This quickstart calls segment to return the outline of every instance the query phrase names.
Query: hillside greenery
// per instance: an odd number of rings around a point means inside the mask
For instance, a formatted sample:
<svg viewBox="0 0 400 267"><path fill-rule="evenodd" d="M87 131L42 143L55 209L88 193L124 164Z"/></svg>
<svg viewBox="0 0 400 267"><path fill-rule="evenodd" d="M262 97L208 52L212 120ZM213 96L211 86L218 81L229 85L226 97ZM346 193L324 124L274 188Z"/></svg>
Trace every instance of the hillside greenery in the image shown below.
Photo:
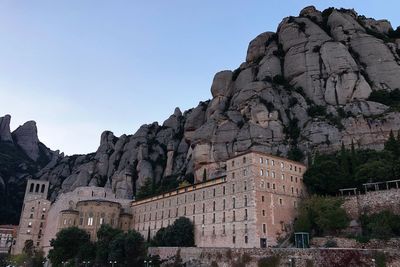
<svg viewBox="0 0 400 267"><path fill-rule="evenodd" d="M339 198L328 197L312 196L312 197L303 201L299 207L299 214L294 224L294 228L296 232L309 232L313 236L336 235L343 229L347 227L349 223L349 219L346 214L345 210L341 206L344 202Z"/></svg>
<svg viewBox="0 0 400 267"><path fill-rule="evenodd" d="M400 133L395 137L392 131L382 151L368 150L356 150L353 143L350 149L346 149L343 144L341 150L333 154L323 155L316 154L310 166L304 175L304 181L310 193L321 195L338 195L339 189L346 188L357 188L362 189L362 184L372 182L378 182L399 179L400 175Z"/></svg>

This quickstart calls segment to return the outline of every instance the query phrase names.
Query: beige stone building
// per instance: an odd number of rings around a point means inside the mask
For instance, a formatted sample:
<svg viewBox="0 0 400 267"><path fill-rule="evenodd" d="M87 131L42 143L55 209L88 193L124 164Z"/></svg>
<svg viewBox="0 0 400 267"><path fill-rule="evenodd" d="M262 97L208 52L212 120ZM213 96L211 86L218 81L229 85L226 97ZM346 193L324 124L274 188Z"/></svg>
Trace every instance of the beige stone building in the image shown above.
<svg viewBox="0 0 400 267"><path fill-rule="evenodd" d="M170 225L179 217L187 217L194 223L196 247L219 247L248 248L274 246L279 238L284 238L292 229L292 224L296 214L296 208L305 192L302 178L306 168L303 164L258 152L248 152L236 156L226 161L226 172L221 172L207 181L184 187L152 197L136 201L125 199L117 199L109 189L93 187L80 187L71 192L63 193L52 205L46 200L48 183L44 182L29 180L18 235L18 253L22 248L25 240L34 238L35 244L47 253L50 247L50 241L58 231L67 227L76 226L89 232L92 240L96 240L96 232L103 223L126 231L132 229L139 231L144 237L154 236L159 229ZM45 184L45 191L36 197L28 189L31 183ZM29 210L33 207L40 212L31 219ZM205 171L197 169L197 176L201 176ZM30 236L26 233L30 229ZM41 238L38 238L40 229Z"/></svg>

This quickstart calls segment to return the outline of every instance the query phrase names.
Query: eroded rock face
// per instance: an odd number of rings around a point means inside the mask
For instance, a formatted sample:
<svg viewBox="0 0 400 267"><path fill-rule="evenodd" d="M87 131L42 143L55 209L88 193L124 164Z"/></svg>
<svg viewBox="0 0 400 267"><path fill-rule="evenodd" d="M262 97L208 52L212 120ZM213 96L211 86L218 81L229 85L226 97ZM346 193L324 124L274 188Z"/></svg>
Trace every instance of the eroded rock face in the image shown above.
<svg viewBox="0 0 400 267"><path fill-rule="evenodd" d="M0 117L0 141L11 142L13 141L12 138L10 130L10 122L11 116L9 115L5 115L4 117Z"/></svg>
<svg viewBox="0 0 400 267"><path fill-rule="evenodd" d="M13 138L18 145L29 157L30 158L35 161L39 158L39 140L37 135L37 131L36 124L34 121L29 121L20 126L12 133L13 137Z"/></svg>
<svg viewBox="0 0 400 267"><path fill-rule="evenodd" d="M276 33L268 32L262 33L249 43L245 62L235 71L223 71L216 73L211 86L212 99L182 113L178 108L161 126L157 123L142 126L135 134L116 137L108 130L102 134L99 148L95 153L77 156L56 156L36 175L41 179L49 180L55 197L57 192L70 190L80 185L94 185L110 187L119 197L132 197L147 177L157 183L170 176L180 180L193 174L203 166L211 166L213 173L224 169L225 161L236 154L251 149L286 156L295 144L305 155L317 152L327 153L340 149L342 142L346 145L353 143L362 148L381 149L391 130L396 132L400 130L400 114L387 106L367 100L373 90L393 90L400 87L400 59L397 51L400 47L400 40L383 39L377 37L386 35L392 30L389 21L360 18L354 10L327 10L322 12L311 6L302 10L299 17L288 17L281 22ZM36 153L28 141L23 142L21 131L19 141L34 158ZM311 112L318 109L320 113Z"/></svg>

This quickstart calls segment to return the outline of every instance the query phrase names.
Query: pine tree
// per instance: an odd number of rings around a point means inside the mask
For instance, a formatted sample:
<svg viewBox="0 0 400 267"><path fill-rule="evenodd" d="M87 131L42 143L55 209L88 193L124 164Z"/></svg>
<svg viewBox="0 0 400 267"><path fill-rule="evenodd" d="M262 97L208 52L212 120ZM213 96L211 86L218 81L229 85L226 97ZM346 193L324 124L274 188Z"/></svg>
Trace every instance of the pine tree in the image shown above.
<svg viewBox="0 0 400 267"><path fill-rule="evenodd" d="M395 157L399 157L400 155L400 143L399 138L397 141L396 138L394 136L393 132L391 129L388 140L386 141L384 146L385 150L392 152L392 153Z"/></svg>

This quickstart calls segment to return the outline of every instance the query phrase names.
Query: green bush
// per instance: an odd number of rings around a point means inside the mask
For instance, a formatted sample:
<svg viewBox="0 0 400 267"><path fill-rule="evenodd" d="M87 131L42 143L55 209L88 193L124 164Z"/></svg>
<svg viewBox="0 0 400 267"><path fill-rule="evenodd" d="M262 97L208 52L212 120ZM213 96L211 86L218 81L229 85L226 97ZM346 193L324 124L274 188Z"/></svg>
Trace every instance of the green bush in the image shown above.
<svg viewBox="0 0 400 267"><path fill-rule="evenodd" d="M151 242L153 244L151 245L164 247L164 246L187 247L193 247L195 243L194 242L194 228L193 223L189 219L184 217L180 217L171 225L165 228L159 229Z"/></svg>
<svg viewBox="0 0 400 267"><path fill-rule="evenodd" d="M326 116L326 108L325 106L315 105L311 105L307 110L308 115L311 117Z"/></svg>
<svg viewBox="0 0 400 267"><path fill-rule="evenodd" d="M371 238L384 239L388 239L392 237L400 237L400 215L396 215L391 211L387 210L379 213L369 215L365 215L361 216L361 223L363 231L363 235Z"/></svg>
<svg viewBox="0 0 400 267"><path fill-rule="evenodd" d="M391 91L383 90L376 90L371 93L368 99L370 101L372 101L384 104L391 107L396 110L400 110L400 89L395 89Z"/></svg>

